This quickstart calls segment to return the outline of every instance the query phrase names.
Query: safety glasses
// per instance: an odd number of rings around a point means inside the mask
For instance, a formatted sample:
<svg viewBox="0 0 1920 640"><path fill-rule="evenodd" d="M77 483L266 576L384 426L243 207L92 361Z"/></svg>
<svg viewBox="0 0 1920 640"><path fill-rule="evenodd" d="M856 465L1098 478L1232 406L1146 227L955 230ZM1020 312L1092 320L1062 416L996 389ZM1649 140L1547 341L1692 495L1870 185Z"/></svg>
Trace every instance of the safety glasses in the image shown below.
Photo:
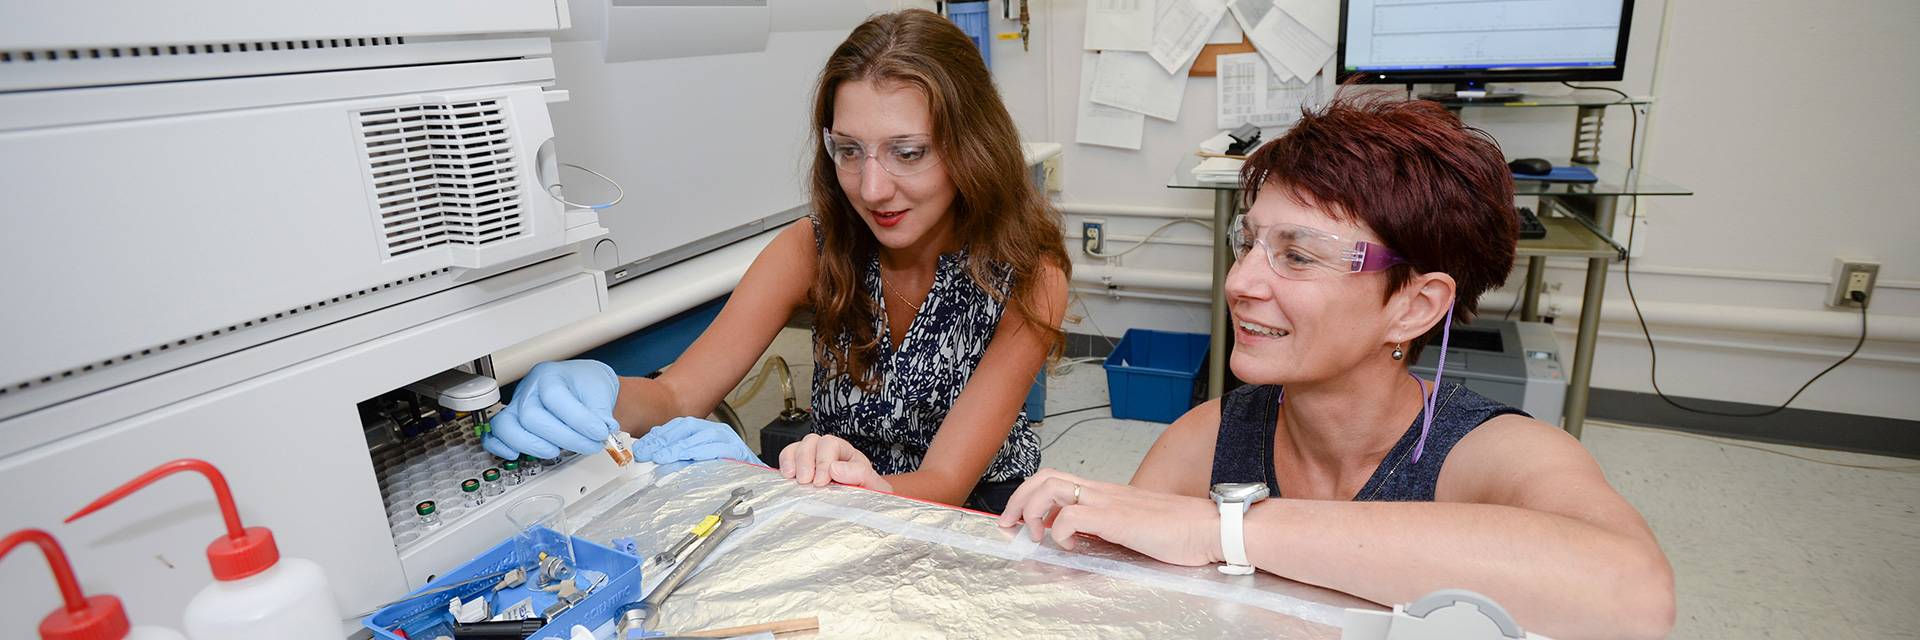
<svg viewBox="0 0 1920 640"><path fill-rule="evenodd" d="M922 135L889 139L873 148L854 138L834 134L823 128L822 137L826 151L839 171L847 173L860 173L869 158L877 158L882 169L895 177L906 177L920 173L938 164L938 158L930 137Z"/></svg>
<svg viewBox="0 0 1920 640"><path fill-rule="evenodd" d="M1384 270L1408 261L1386 247L1369 242L1347 239L1337 235L1309 227L1291 224L1253 225L1247 215L1235 216L1230 231L1233 253L1238 261L1257 247L1263 252L1272 271L1283 278L1298 280L1312 280L1336 275L1370 272Z"/></svg>

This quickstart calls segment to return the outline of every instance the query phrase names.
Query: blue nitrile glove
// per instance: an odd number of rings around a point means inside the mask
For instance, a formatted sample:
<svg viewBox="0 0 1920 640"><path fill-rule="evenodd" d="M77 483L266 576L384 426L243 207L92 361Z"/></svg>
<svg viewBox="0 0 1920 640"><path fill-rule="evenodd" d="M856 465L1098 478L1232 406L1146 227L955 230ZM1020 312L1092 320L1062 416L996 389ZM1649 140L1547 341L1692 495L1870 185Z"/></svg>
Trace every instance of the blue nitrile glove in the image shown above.
<svg viewBox="0 0 1920 640"><path fill-rule="evenodd" d="M666 464L678 461L701 461L719 459L738 460L766 466L748 447L730 426L694 417L679 417L653 429L634 443L632 450L636 459L652 461L657 464Z"/></svg>
<svg viewBox="0 0 1920 640"><path fill-rule="evenodd" d="M547 460L558 458L562 448L586 455L604 450L602 442L620 428L612 412L620 389L620 377L606 364L589 359L539 363L520 380L509 405L491 419L491 432L482 439L484 449L502 458L513 459L523 453Z"/></svg>

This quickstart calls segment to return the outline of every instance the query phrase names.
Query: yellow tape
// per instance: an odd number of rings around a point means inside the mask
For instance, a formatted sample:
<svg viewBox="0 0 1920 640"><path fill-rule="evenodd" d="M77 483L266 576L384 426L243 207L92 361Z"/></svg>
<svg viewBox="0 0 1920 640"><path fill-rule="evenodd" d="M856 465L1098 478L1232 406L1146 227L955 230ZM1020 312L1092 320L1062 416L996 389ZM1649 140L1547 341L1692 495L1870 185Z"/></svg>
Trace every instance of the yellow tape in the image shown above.
<svg viewBox="0 0 1920 640"><path fill-rule="evenodd" d="M1004 32L996 35L997 39L1005 41L1020 39L1020 34L1017 32Z"/></svg>
<svg viewBox="0 0 1920 640"><path fill-rule="evenodd" d="M720 519L717 515L710 514L705 518L694 526L690 533L698 537L705 537L715 529L719 523Z"/></svg>

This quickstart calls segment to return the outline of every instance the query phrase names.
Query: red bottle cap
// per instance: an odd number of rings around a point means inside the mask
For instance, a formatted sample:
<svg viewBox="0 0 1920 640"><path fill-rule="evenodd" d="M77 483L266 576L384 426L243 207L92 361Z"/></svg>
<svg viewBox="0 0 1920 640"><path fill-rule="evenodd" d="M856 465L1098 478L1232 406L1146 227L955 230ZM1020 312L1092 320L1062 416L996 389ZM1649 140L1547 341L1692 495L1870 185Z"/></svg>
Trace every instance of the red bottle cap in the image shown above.
<svg viewBox="0 0 1920 640"><path fill-rule="evenodd" d="M68 523L103 508L167 475L183 471L196 471L206 476L211 484L226 524L227 534L214 540L206 549L213 578L224 581L238 580L257 574L273 566L280 558L272 533L265 527L243 527L224 476L210 463L196 459L179 459L159 466L109 492L66 519Z"/></svg>
<svg viewBox="0 0 1920 640"><path fill-rule="evenodd" d="M0 558L18 546L29 543L38 545L45 556L64 601L64 606L47 615L38 627L42 640L117 640L126 637L131 627L119 598L109 595L102 595L86 598L79 587L63 550L51 535L39 529L24 529L15 532L0 541Z"/></svg>

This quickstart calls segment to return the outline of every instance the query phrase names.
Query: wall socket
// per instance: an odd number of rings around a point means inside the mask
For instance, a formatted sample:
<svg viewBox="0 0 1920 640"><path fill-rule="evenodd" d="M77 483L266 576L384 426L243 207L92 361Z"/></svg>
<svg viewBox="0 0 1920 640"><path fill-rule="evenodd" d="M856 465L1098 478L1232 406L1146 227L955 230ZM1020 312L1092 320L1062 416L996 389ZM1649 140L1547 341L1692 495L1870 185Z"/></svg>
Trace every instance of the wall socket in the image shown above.
<svg viewBox="0 0 1920 640"><path fill-rule="evenodd" d="M1084 219L1081 226L1082 234L1082 247L1084 252L1090 255L1096 255L1103 253L1105 237L1104 231L1105 223L1104 219Z"/></svg>
<svg viewBox="0 0 1920 640"><path fill-rule="evenodd" d="M1867 300L1871 300L1880 267L1880 263L1864 260L1835 258L1834 269L1827 306L1835 308L1859 308L1863 304L1852 300L1851 293L1857 291L1861 292Z"/></svg>
<svg viewBox="0 0 1920 640"><path fill-rule="evenodd" d="M1061 155L1056 155L1043 162L1042 169L1044 173L1045 193L1059 193L1063 191L1063 185L1064 175L1061 170Z"/></svg>

